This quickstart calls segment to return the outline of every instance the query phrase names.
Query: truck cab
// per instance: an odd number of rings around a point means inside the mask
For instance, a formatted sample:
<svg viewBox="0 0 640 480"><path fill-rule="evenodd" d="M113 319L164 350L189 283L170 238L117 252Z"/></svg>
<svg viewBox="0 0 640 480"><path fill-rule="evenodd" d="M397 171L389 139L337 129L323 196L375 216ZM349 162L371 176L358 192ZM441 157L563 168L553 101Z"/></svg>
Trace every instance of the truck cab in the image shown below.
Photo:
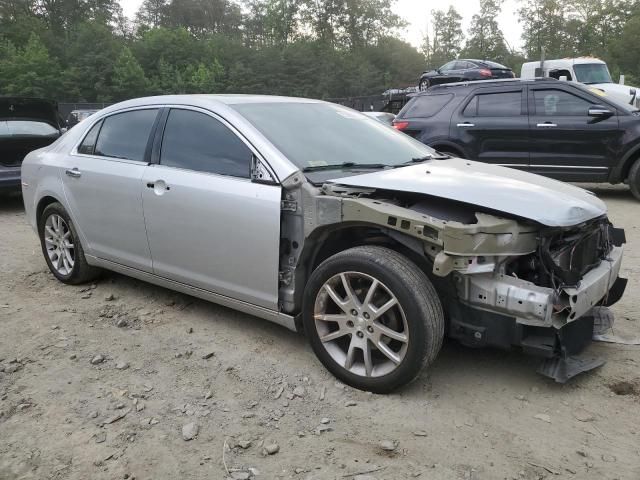
<svg viewBox="0 0 640 480"><path fill-rule="evenodd" d="M599 59L591 57L581 57L577 58L570 58L530 62L523 63L520 76L524 79L547 77L587 84L597 94L610 97L615 100L640 108L640 96L637 88L613 82L606 63Z"/></svg>

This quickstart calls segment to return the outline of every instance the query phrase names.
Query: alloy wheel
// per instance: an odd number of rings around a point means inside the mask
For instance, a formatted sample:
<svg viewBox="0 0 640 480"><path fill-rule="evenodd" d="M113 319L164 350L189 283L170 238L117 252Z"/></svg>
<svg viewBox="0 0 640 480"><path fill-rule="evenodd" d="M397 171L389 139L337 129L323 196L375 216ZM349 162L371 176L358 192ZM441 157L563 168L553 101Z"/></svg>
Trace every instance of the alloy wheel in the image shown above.
<svg viewBox="0 0 640 480"><path fill-rule="evenodd" d="M314 306L314 322L318 336L324 348L335 362L353 374L368 377L378 377L391 373L402 363L407 351L409 340L409 331L406 316L398 299L386 285L372 276L358 272L342 272L328 279L318 292Z"/></svg>
<svg viewBox="0 0 640 480"><path fill-rule="evenodd" d="M59 215L55 214L50 214L45 223L44 240L47 254L53 268L61 275L65 276L71 274L75 261L75 252L71 230L63 218Z"/></svg>

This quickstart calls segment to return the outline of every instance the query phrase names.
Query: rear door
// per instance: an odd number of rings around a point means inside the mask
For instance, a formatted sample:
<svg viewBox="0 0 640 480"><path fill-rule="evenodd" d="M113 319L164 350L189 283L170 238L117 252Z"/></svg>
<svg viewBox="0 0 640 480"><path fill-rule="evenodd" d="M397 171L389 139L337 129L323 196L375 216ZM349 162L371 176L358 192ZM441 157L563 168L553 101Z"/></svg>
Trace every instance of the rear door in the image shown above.
<svg viewBox="0 0 640 480"><path fill-rule="evenodd" d="M154 146L154 158L157 151L160 163L151 165L145 172L143 194L144 213L155 274L232 298L271 309L277 309L281 190L279 185L250 180L251 161L254 152L237 132L221 118L205 110L179 107L171 109L168 113L161 141Z"/></svg>
<svg viewBox="0 0 640 480"><path fill-rule="evenodd" d="M90 254L114 262L149 272L151 271L151 261L142 208L142 178L148 164L150 149L150 138L154 130L159 108L143 108L115 114L96 123L88 132L74 154L67 157L65 170L61 172L67 202L73 219L87 240Z"/></svg>
<svg viewBox="0 0 640 480"><path fill-rule="evenodd" d="M608 107L614 114L608 117L591 117L588 113L590 107L603 101L588 93L560 85L551 87L547 85L529 85L529 120L531 136L531 171L540 174L566 181L607 181L609 170L615 165L624 132L619 126L618 118L613 107Z"/></svg>
<svg viewBox="0 0 640 480"><path fill-rule="evenodd" d="M526 169L529 162L529 131L525 90L520 84L511 86L476 89L457 109L452 116L450 128L450 137L462 145L470 159L518 168Z"/></svg>

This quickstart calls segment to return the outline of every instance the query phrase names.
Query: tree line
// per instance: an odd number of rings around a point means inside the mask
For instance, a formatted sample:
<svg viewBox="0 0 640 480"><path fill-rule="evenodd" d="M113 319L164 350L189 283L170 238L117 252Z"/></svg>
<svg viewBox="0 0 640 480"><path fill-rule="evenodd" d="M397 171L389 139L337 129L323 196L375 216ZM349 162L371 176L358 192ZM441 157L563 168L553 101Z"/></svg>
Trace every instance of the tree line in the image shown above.
<svg viewBox="0 0 640 480"><path fill-rule="evenodd" d="M401 38L406 22L392 11L395 0L145 0L132 21L124 16L118 0L0 0L0 94L43 96L65 101L108 102L144 95L178 93L263 93L326 98L380 93L388 88L415 85L419 73L458 57L493 59L511 66L517 72L525 59L537 59L543 47L548 58L594 54L606 60L613 70L640 79L639 46L635 41L640 31L640 0L520 0L519 18L524 48L520 52L507 43L496 20L504 0L482 0L467 32L463 32L460 14L453 8L432 11L432 24L420 50Z"/></svg>

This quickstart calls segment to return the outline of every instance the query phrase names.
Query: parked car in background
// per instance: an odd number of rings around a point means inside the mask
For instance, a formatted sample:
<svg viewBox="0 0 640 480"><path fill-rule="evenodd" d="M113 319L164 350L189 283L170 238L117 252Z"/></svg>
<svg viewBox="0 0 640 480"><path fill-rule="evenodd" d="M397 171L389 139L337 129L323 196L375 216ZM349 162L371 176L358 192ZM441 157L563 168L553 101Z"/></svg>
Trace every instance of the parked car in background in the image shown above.
<svg viewBox="0 0 640 480"><path fill-rule="evenodd" d="M418 85L420 91L425 91L431 86L440 84L467 81L484 80L502 78L513 78L516 76L510 68L495 62L486 60L464 59L458 59L447 63L439 68L434 70L424 72L419 78Z"/></svg>
<svg viewBox="0 0 640 480"><path fill-rule="evenodd" d="M640 98L638 88L613 82L606 63L599 59L591 57L580 57L551 60L546 60L541 67L541 62L527 62L522 65L521 78L528 79L543 77L548 77L559 79L563 77L567 80L581 83L591 86L595 93L602 92L617 101L635 106L640 109Z"/></svg>
<svg viewBox="0 0 640 480"><path fill-rule="evenodd" d="M593 306L614 304L623 293L626 280L618 279L624 234L610 225L603 202L584 190L525 172L459 159L438 160L434 150L349 108L316 100L260 96L184 95L135 99L109 107L67 133L53 146L30 153L23 164L23 194L27 218L39 236L45 261L56 279L71 285L92 280L102 267L225 305L306 333L315 353L328 370L352 387L386 393L413 380L438 355L445 333L472 346L521 347L546 359L544 373L562 381L595 363L571 364L571 357L589 343L593 332Z"/></svg>
<svg viewBox="0 0 640 480"><path fill-rule="evenodd" d="M395 119L396 115L392 113L386 112L362 112L363 114L372 118L388 126L393 126L393 120Z"/></svg>
<svg viewBox="0 0 640 480"><path fill-rule="evenodd" d="M31 151L48 145L55 141L63 132L62 121L57 109L56 102L44 99L16 97L0 97L0 191L20 191L20 172L21 164L25 156Z"/></svg>
<svg viewBox="0 0 640 480"><path fill-rule="evenodd" d="M66 121L66 125L69 129L73 127L90 116L99 111L98 109L78 109L70 112L67 117Z"/></svg>
<svg viewBox="0 0 640 480"><path fill-rule="evenodd" d="M394 120L395 127L439 151L458 157L520 169L565 181L616 183L627 182L636 198L640 199L640 112L630 105L593 92L588 86L551 79L524 80L514 79L446 85L432 88L412 98Z"/></svg>

